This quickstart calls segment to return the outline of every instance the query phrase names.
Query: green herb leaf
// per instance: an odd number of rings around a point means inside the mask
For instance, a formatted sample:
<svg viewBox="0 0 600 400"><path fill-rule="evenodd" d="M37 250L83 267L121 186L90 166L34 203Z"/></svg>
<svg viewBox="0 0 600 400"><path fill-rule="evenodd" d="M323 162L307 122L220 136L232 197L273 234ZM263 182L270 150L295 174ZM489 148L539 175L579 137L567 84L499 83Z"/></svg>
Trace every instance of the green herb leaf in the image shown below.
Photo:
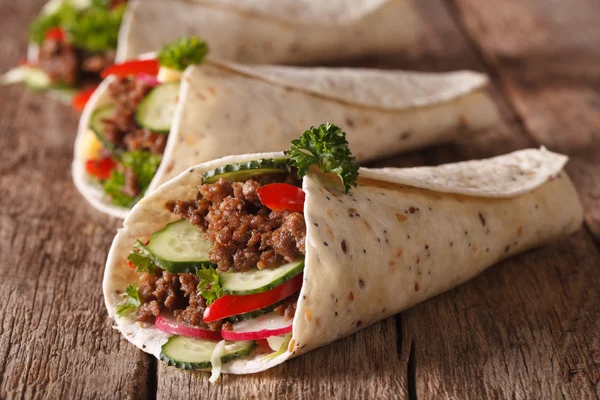
<svg viewBox="0 0 600 400"><path fill-rule="evenodd" d="M125 298L125 301L117 307L117 314L120 318L130 313L135 310L141 305L141 301L135 283L128 286L122 296Z"/></svg>
<svg viewBox="0 0 600 400"><path fill-rule="evenodd" d="M127 260L136 266L136 272L140 273L143 272L148 272L155 275L157 266L156 265L149 250L141 241L137 240L133 247L134 250L128 255Z"/></svg>
<svg viewBox="0 0 600 400"><path fill-rule="evenodd" d="M109 179L105 180L102 184L104 191L111 199L114 204L128 208L133 206L142 197L152 180L161 161L161 156L155 155L147 151L136 150L132 152L127 152L121 153L118 161L123 167L132 169L137 178L140 190L140 194L134 198L122 193L126 181L124 173L117 170L113 170Z"/></svg>
<svg viewBox="0 0 600 400"><path fill-rule="evenodd" d="M206 300L207 305L209 305L224 294L220 282L220 276L213 267L204 267L197 269L196 274L200 279L198 286L198 290Z"/></svg>
<svg viewBox="0 0 600 400"><path fill-rule="evenodd" d="M181 71L185 70L188 66L200 64L208 53L208 45L203 41L196 37L182 37L164 46L158 54L157 58L161 66Z"/></svg>
<svg viewBox="0 0 600 400"><path fill-rule="evenodd" d="M330 123L323 124L318 127L312 127L304 132L300 138L292 141L292 145L290 150L286 152L289 156L289 165L297 168L299 177L305 176L308 172L312 164L316 164L320 170L326 173L331 172L339 176L344 186L345 194L349 191L351 186L356 187L359 166L355 162L355 158L349 150L346 135L339 127Z"/></svg>
<svg viewBox="0 0 600 400"><path fill-rule="evenodd" d="M90 6L80 10L71 2L66 0L54 12L40 15L34 20L29 29L29 41L38 44L42 43L48 30L55 27L59 27L68 33L68 41L82 50L93 52L104 51L117 48L119 28L126 8L124 4L110 8L107 1L95 0Z"/></svg>
<svg viewBox="0 0 600 400"><path fill-rule="evenodd" d="M93 6L80 12L76 21L69 24L65 24L64 29L70 34L70 40L78 47L90 51L103 51L117 48L119 30L126 6L123 4L113 8L109 8L102 6Z"/></svg>

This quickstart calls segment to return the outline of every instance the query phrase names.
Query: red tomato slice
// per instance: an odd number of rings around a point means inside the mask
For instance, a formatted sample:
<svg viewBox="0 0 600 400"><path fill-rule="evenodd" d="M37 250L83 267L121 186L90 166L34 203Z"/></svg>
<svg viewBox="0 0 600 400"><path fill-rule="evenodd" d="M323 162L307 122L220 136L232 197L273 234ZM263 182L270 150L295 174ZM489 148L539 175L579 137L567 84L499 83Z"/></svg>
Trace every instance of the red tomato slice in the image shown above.
<svg viewBox="0 0 600 400"><path fill-rule="evenodd" d="M98 160L95 159L87 160L86 165L86 171L91 175L99 179L108 179L110 176L112 171L116 166L116 162L110 157L106 157Z"/></svg>
<svg viewBox="0 0 600 400"><path fill-rule="evenodd" d="M66 34L64 30L59 27L55 27L51 28L45 33L44 38L53 40L64 41L66 37Z"/></svg>
<svg viewBox="0 0 600 400"><path fill-rule="evenodd" d="M283 183L273 183L260 187L257 191L258 196L262 203L265 206L272 210L277 211L287 210L297 212L303 212L305 198L305 194L302 189L292 185Z"/></svg>
<svg viewBox="0 0 600 400"><path fill-rule="evenodd" d="M303 275L301 274L288 281L268 291L262 293L247 295L226 295L219 298L206 308L203 315L204 322L211 322L231 316L240 314L264 308L288 297L301 290Z"/></svg>
<svg viewBox="0 0 600 400"><path fill-rule="evenodd" d="M73 97L72 102L72 106L75 110L80 111L82 111L89 100L97 88L97 86L90 88L82 91L78 93Z"/></svg>
<svg viewBox="0 0 600 400"><path fill-rule="evenodd" d="M102 71L101 76L103 79L111 75L115 75L119 77L125 77L142 73L154 76L158 74L159 64L156 59L151 59L147 60L135 60L113 65L108 67Z"/></svg>

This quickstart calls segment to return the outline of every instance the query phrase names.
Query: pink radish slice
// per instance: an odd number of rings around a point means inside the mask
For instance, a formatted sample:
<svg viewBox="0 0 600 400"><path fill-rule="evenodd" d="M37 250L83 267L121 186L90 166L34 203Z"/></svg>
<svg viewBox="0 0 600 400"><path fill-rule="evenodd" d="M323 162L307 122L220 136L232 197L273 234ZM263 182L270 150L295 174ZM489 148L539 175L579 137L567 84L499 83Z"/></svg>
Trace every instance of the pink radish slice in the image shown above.
<svg viewBox="0 0 600 400"><path fill-rule="evenodd" d="M173 317L166 315L159 315L155 320L155 327L159 330L164 332L188 337L215 340L221 340L222 338L219 331L212 331L176 322L176 321Z"/></svg>
<svg viewBox="0 0 600 400"><path fill-rule="evenodd" d="M291 332L293 324L291 320L287 321L279 313L271 312L272 313L265 314L253 319L243 321L233 324L232 330L222 330L221 332L223 339L234 341L264 339L271 336L279 336Z"/></svg>
<svg viewBox="0 0 600 400"><path fill-rule="evenodd" d="M139 73L136 75L136 79L141 81L153 87L159 85L160 83L155 76L143 73Z"/></svg>

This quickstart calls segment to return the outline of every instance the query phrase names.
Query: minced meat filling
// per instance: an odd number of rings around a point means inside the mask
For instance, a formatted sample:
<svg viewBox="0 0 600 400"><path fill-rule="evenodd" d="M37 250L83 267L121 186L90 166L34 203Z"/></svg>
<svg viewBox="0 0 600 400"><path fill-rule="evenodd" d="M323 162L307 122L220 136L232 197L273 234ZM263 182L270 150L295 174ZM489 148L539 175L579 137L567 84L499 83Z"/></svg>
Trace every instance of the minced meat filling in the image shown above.
<svg viewBox="0 0 600 400"><path fill-rule="evenodd" d="M260 269L277 267L287 262L291 262L305 254L305 244L306 228L303 215L297 212L285 211L272 211L261 204L256 191L265 183L258 180L249 180L245 182L232 182L221 179L214 184L204 184L199 187L198 199L192 202L174 201L166 205L171 212L181 215L191 223L199 226L205 233L206 238L215 244L209 255L210 260L217 265L220 271L247 271L256 267Z"/></svg>
<svg viewBox="0 0 600 400"><path fill-rule="evenodd" d="M39 52L38 61L39 67L46 72L52 81L72 86L79 84L97 84L100 80L100 73L106 68L114 63L115 56L115 52L111 50L101 53L89 53L82 51L62 40L57 39L47 38L41 43Z"/></svg>
<svg viewBox="0 0 600 400"><path fill-rule="evenodd" d="M136 315L136 321L151 323L165 308L171 311L176 318L178 322L213 330L220 330L222 322L218 321L208 324L204 323L202 317L206 304L205 300L197 290L199 280L196 275L188 273L174 274L158 269L156 274L144 273L140 276L138 283L138 291L142 305L138 309Z"/></svg>

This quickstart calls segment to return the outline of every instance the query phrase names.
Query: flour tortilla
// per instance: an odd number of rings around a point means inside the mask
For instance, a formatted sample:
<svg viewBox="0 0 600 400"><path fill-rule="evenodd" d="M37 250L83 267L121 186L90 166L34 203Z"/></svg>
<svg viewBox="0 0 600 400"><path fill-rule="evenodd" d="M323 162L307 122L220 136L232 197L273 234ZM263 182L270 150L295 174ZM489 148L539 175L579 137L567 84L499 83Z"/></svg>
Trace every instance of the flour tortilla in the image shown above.
<svg viewBox="0 0 600 400"><path fill-rule="evenodd" d="M128 7L120 33L117 60L122 61L136 57L140 54L154 50L181 36L198 36L210 43L212 56L219 59L247 63L304 65L319 62L342 60L373 55L396 54L416 46L421 36L422 22L409 0L352 0L351 4L342 0L253 0L249 1L225 0L134 0Z"/></svg>
<svg viewBox="0 0 600 400"><path fill-rule="evenodd" d="M283 150L308 127L329 121L343 127L359 161L366 161L451 140L464 135L478 133L495 123L498 118L497 109L485 89L488 80L485 75L469 71L461 71L441 74L340 68L309 68L274 66L248 66L207 60L203 65L188 68L182 79L178 107L162 162L148 190L152 190L192 165L228 155ZM94 207L116 217L124 218L129 209L114 206L89 180L84 167L93 133L88 128L92 111L109 102L108 87L112 78L108 78L96 92L83 113L76 142L73 175L78 189Z"/></svg>
<svg viewBox="0 0 600 400"><path fill-rule="evenodd" d="M262 371L281 363L289 358L325 345L467 281L498 261L573 232L581 227L583 212L577 195L563 167L568 158L542 149L529 149L486 160L460 163L431 168L360 170L359 186L345 196L337 178L314 171L302 180L306 198L304 212L307 226L306 257L303 286L300 294L288 351L267 363L255 358L237 360L223 365L223 372L241 374ZM127 266L126 258L137 238L145 242L152 233L179 218L164 207L168 200L194 200L204 172L222 165L265 158L283 157L281 152L227 157L190 168L143 199L134 207L115 237L108 257L103 284L106 306L118 329L132 344L157 357L169 335L150 326L142 327L130 318L117 318L115 311L125 287L136 280L137 274Z"/></svg>

